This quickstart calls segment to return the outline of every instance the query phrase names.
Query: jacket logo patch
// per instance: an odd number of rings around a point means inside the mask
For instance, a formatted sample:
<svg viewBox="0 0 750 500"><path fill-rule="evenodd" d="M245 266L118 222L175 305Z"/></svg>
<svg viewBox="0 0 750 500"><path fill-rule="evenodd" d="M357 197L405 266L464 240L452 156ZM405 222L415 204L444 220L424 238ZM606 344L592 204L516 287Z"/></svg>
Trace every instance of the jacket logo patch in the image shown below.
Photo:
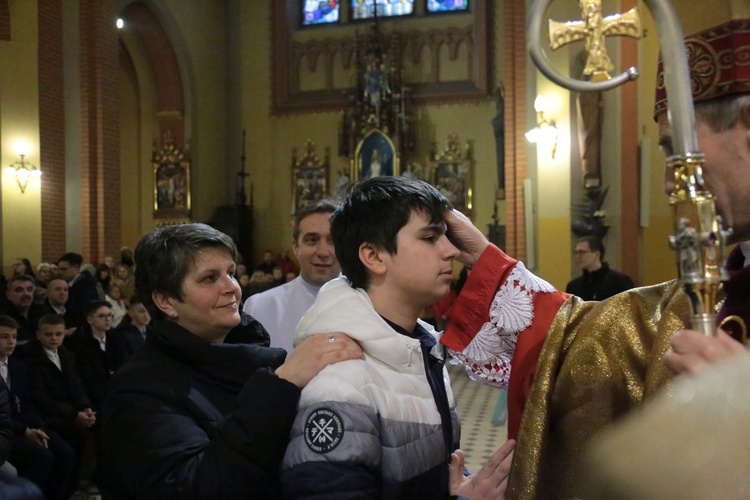
<svg viewBox="0 0 750 500"><path fill-rule="evenodd" d="M308 447L315 453L324 454L330 452L338 446L342 440L344 433L344 429L341 417L335 412L326 408L320 408L311 413L306 422L304 431L305 441Z"/></svg>

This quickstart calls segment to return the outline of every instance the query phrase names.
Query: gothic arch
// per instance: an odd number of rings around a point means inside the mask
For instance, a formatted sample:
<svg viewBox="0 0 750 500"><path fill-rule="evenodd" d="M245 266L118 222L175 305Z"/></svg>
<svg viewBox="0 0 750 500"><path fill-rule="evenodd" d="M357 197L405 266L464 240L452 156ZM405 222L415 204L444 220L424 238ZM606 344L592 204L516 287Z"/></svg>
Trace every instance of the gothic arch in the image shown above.
<svg viewBox="0 0 750 500"><path fill-rule="evenodd" d="M141 1L134 1L123 7L120 14L127 28L144 50L151 67L151 76L155 85L156 99L156 115L160 140L168 130L174 135L176 145L183 149L187 139L186 114L185 81L174 43L151 5ZM128 44L122 44L125 51L130 52Z"/></svg>
<svg viewBox="0 0 750 500"><path fill-rule="evenodd" d="M175 147L185 151L191 137L191 93L192 83L189 60L181 33L169 11L157 1L137 0L120 2L119 17L125 22L120 34L120 52L119 75L121 101L121 197L134 203L122 210L122 242L133 242L144 232L153 228L154 188L151 160L154 141L161 142L168 133L173 138Z"/></svg>

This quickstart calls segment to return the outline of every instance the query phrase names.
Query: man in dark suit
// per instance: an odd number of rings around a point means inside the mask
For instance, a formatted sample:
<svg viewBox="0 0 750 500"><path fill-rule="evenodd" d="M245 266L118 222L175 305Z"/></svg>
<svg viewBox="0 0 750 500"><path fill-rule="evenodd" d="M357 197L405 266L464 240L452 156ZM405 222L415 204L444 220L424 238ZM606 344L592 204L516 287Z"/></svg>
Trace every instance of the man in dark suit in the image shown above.
<svg viewBox="0 0 750 500"><path fill-rule="evenodd" d="M10 279L5 295L5 299L0 306L0 314L6 314L15 320L18 325L18 339L22 344L33 338L36 329L36 322L42 314L41 306L33 303L34 293L36 287L34 279L30 276L26 275L21 275Z"/></svg>
<svg viewBox="0 0 750 500"><path fill-rule="evenodd" d="M66 280L59 278L53 278L48 283L46 289L46 297L45 301L42 305L42 310L43 314L57 314L65 319L66 330L65 334L68 336L81 326L75 322L72 314L68 314L66 306L69 296L69 286Z"/></svg>
<svg viewBox="0 0 750 500"><path fill-rule="evenodd" d="M83 258L80 254L69 252L59 258L57 264L61 274L61 277L67 281L69 285L69 296L66 306L67 314L71 315L76 324L80 325L85 324L84 309L88 303L94 300L99 300L99 294L96 287L97 283L96 278L87 272L80 271L83 262Z"/></svg>
<svg viewBox="0 0 750 500"><path fill-rule="evenodd" d="M603 261L605 250L602 240L594 236L584 236L578 240L575 249L575 256L577 264L583 270L583 275L569 282L566 288L566 292L578 296L587 301L594 300L601 301L619 293L633 288L634 284L630 277L610 268L607 262Z"/></svg>
<svg viewBox="0 0 750 500"><path fill-rule="evenodd" d="M10 413L15 439L9 458L20 476L30 480L39 486L48 498L67 499L72 492L73 474L75 463L75 453L72 447L53 431L47 429L43 420L33 405L31 387L24 361L11 357L16 346L18 324L10 316L0 315L0 376L9 388L10 406Z"/></svg>

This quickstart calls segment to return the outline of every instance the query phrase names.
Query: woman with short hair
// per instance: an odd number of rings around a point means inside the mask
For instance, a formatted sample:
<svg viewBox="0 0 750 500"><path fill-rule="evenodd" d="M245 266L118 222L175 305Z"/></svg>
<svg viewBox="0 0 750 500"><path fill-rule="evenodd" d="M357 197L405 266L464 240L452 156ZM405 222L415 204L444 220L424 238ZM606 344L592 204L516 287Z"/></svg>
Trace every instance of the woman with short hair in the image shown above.
<svg viewBox="0 0 750 500"><path fill-rule="evenodd" d="M279 494L278 470L288 442L301 388L324 367L332 362L363 357L359 346L342 334L313 336L298 347L285 363L285 351L257 345L224 342L232 329L264 329L257 321L240 313L240 289L234 277L237 250L230 237L202 223L164 227L143 237L135 249L137 291L156 321L145 345L129 358L112 380L101 417L102 435L100 490L117 496L156 498L276 498Z"/></svg>

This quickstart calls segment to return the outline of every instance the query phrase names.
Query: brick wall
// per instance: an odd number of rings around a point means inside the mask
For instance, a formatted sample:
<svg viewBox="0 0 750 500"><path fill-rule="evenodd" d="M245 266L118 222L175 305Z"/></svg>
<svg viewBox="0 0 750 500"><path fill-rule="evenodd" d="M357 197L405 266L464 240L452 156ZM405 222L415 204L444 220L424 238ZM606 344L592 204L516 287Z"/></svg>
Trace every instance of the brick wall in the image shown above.
<svg viewBox="0 0 750 500"><path fill-rule="evenodd" d="M112 0L83 0L80 5L81 60L81 175L83 218L83 237L82 252L86 261L100 262L106 254L119 255L120 235L118 84L116 80L119 48L118 35L114 23L117 14L116 3ZM66 251L65 188L65 109L64 104L62 0L46 0L38 6L39 38L38 54L39 80L40 162L42 166L42 258L46 261L53 261ZM3 2L0 2L0 37L2 37Z"/></svg>
<svg viewBox="0 0 750 500"><path fill-rule="evenodd" d="M526 66L527 62L525 24L526 10L523 0L505 0L504 5L504 22L505 26L503 48L504 46L505 90L505 101L508 105L505 112L506 190L506 217L508 230L506 236L506 252L520 260L525 260L527 256L524 210L523 182L527 175L527 148L525 136L526 120Z"/></svg>
<svg viewBox="0 0 750 500"><path fill-rule="evenodd" d="M82 230L82 253L86 261L101 262L105 255L119 256L121 215L119 148L119 89L117 81L120 44L115 22L118 12L116 0L80 0L79 9L80 59L81 133L80 137ZM65 144L65 120L63 62L63 0L46 0L39 3L39 63L41 164L44 174L42 178L42 253L44 261L52 261L66 251ZM170 111L160 122L160 130L174 133L180 147L184 147L184 130L182 82L174 53L163 30L147 7L132 3L128 10L141 10L147 19L139 35L147 47L155 67L163 68L157 75L160 111ZM3 20L8 19L7 0L0 0L0 40L3 35Z"/></svg>
<svg viewBox="0 0 750 500"><path fill-rule="evenodd" d="M79 25L81 45L80 69L81 75L81 161L83 248L84 259L100 263L105 255L119 256L120 239L119 128L118 84L117 79L119 40L115 22L117 15L117 5L115 0L81 0Z"/></svg>
<svg viewBox="0 0 750 500"><path fill-rule="evenodd" d="M38 4L39 41L38 47L39 101L40 163L43 173L41 178L42 218L42 259L46 262L54 261L66 251L65 218L65 127L63 89L63 57L62 0L46 0ZM0 24L2 24L2 10L0 6Z"/></svg>

